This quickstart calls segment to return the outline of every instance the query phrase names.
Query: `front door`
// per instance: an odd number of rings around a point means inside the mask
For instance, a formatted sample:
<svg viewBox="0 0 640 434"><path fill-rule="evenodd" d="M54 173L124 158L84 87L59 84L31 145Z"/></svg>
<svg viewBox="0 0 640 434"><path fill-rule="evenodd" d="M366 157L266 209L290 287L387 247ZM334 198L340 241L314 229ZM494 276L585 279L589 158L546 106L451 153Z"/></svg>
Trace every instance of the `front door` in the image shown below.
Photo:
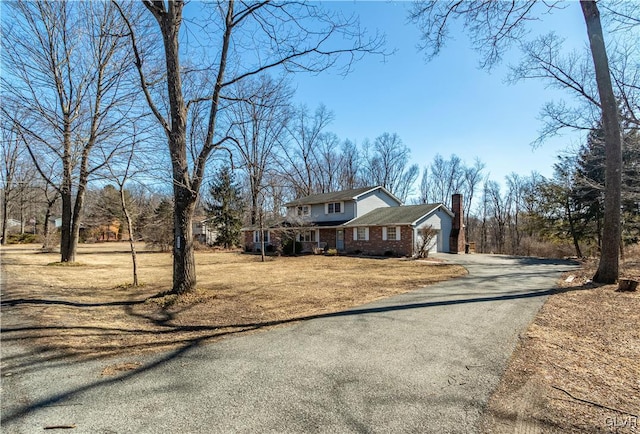
<svg viewBox="0 0 640 434"><path fill-rule="evenodd" d="M336 246L337 250L344 250L344 230L340 229L337 230L336 239Z"/></svg>

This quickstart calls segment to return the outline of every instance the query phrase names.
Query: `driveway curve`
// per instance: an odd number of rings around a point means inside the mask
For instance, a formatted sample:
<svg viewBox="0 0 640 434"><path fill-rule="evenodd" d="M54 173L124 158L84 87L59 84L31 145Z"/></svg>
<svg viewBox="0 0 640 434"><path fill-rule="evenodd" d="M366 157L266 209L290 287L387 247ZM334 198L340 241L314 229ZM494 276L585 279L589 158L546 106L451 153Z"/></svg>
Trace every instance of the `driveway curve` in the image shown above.
<svg viewBox="0 0 640 434"><path fill-rule="evenodd" d="M560 274L575 267L570 262L491 255L437 255L446 261L463 264L470 272L467 276L320 318L199 347L190 347L152 357L128 358L120 361L142 363L141 368L116 377L100 378L105 361L46 365L38 371L23 375L2 376L2 431L8 433L39 433L46 427L74 426L73 433L285 433L342 432L381 433L413 432L428 433L473 433L489 397L497 383L520 335L553 289ZM2 357L9 357L17 348L5 347Z"/></svg>

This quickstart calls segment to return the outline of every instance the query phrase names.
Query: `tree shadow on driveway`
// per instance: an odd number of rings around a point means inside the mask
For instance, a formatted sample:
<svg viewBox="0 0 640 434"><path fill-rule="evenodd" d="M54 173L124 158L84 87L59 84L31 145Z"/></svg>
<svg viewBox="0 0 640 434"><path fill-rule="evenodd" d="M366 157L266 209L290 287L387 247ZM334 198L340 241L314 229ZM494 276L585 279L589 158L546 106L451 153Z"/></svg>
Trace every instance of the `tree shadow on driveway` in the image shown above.
<svg viewBox="0 0 640 434"><path fill-rule="evenodd" d="M2 414L1 423L8 424L46 407L60 405L71 400L84 392L122 382L158 368L185 354L190 350L206 342L225 337L273 327L314 320L331 319L354 316L365 316L379 314L466 304L498 302L503 301L544 297L564 290L560 289L539 289L489 296L480 296L421 302L393 304L394 299L386 300L382 303L336 312L324 313L263 322L242 322L212 326L196 325L177 325L171 323L173 317L169 314L163 318L144 317L162 329L151 332L143 329L135 329L102 327L94 328L97 333L150 333L159 334L167 338L151 345L162 347L169 345L177 347L159 357L150 357L151 361L135 369L110 378L105 378L62 391L54 391L47 396L24 405L9 406ZM68 364L70 368L78 361L71 356L53 353L49 356L39 357L32 352L29 351L10 356L4 362L8 365L3 371L3 377L8 373L15 378L3 378L3 382L12 381L31 370L35 370L53 363L61 366ZM31 330L47 331L52 333L61 332L65 327L2 327L1 332L5 343L15 342L20 345L20 349L27 349L19 333ZM21 303L41 304L45 306L51 303L66 302L57 300L3 300L3 306L17 306ZM123 304L132 316L140 316L129 309L138 302L128 302ZM185 337L185 333L198 332L196 337ZM84 309L84 303L77 304L71 303L73 307ZM87 330L83 327L72 327L81 330ZM98 355L93 360L105 358ZM126 353L127 347L121 349Z"/></svg>

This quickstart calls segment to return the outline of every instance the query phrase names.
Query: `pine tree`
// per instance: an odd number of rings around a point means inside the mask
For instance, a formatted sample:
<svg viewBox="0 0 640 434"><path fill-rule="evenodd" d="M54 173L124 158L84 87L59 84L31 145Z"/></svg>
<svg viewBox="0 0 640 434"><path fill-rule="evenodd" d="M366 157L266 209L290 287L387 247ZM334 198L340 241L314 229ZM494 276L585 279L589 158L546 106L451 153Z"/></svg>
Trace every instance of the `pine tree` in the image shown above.
<svg viewBox="0 0 640 434"><path fill-rule="evenodd" d="M173 210L173 204L171 200L164 198L160 202L154 211L152 216L145 225L143 230L145 243L149 246L158 248L162 251L169 251L172 247L174 235L173 228L174 213Z"/></svg>
<svg viewBox="0 0 640 434"><path fill-rule="evenodd" d="M235 182L233 173L229 167L222 167L217 173L216 180L212 182L209 188L210 201L205 206L208 215L212 220L213 224L217 231L216 245L220 245L227 249L240 244L240 235L244 210L244 202L242 198L240 188Z"/></svg>
<svg viewBox="0 0 640 434"><path fill-rule="evenodd" d="M599 124L588 135L586 144L581 147L577 156L577 166L573 182L574 198L578 208L577 217L583 229L585 237L593 239L599 247L602 241L602 225L604 213L605 161L604 137L602 128ZM622 153L623 163L622 171L621 208L622 220L621 233L623 245L638 242L640 230L640 138L636 129L629 128L624 128Z"/></svg>

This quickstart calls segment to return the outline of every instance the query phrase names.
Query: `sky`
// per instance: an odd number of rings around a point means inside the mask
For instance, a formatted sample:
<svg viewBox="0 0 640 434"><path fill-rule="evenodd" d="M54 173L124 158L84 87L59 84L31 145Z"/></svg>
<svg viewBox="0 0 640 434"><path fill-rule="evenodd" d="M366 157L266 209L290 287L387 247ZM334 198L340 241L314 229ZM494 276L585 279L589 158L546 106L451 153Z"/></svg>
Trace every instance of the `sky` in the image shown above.
<svg viewBox="0 0 640 434"><path fill-rule="evenodd" d="M552 176L556 156L568 147L579 145L582 136L575 132L569 132L549 140L538 147L531 147L543 125L539 112L546 101L571 98L560 91L546 88L541 80L530 80L513 84L506 84L508 65L517 63L520 54L514 46L501 65L490 72L478 69L480 55L473 50L466 34L452 30L453 38L433 61L427 62L417 48L420 34L416 26L407 20L408 2L325 2L328 7L359 15L362 26L373 32L377 29L386 35L388 49L396 51L383 62L379 57L369 57L355 64L353 72L344 77L336 71L329 71L316 75L297 74L292 83L297 88L296 101L312 110L321 102L334 112L335 119L328 129L339 137L361 143L366 137L371 140L385 132L396 133L412 151L412 162L426 167L438 153L448 159L453 153L470 165L478 158L485 163L490 178L504 185L504 177L512 172L528 176L533 170L547 177ZM579 2L570 2L566 9L533 24L532 32L554 31L565 38L567 47L583 47L586 43L586 31Z"/></svg>

